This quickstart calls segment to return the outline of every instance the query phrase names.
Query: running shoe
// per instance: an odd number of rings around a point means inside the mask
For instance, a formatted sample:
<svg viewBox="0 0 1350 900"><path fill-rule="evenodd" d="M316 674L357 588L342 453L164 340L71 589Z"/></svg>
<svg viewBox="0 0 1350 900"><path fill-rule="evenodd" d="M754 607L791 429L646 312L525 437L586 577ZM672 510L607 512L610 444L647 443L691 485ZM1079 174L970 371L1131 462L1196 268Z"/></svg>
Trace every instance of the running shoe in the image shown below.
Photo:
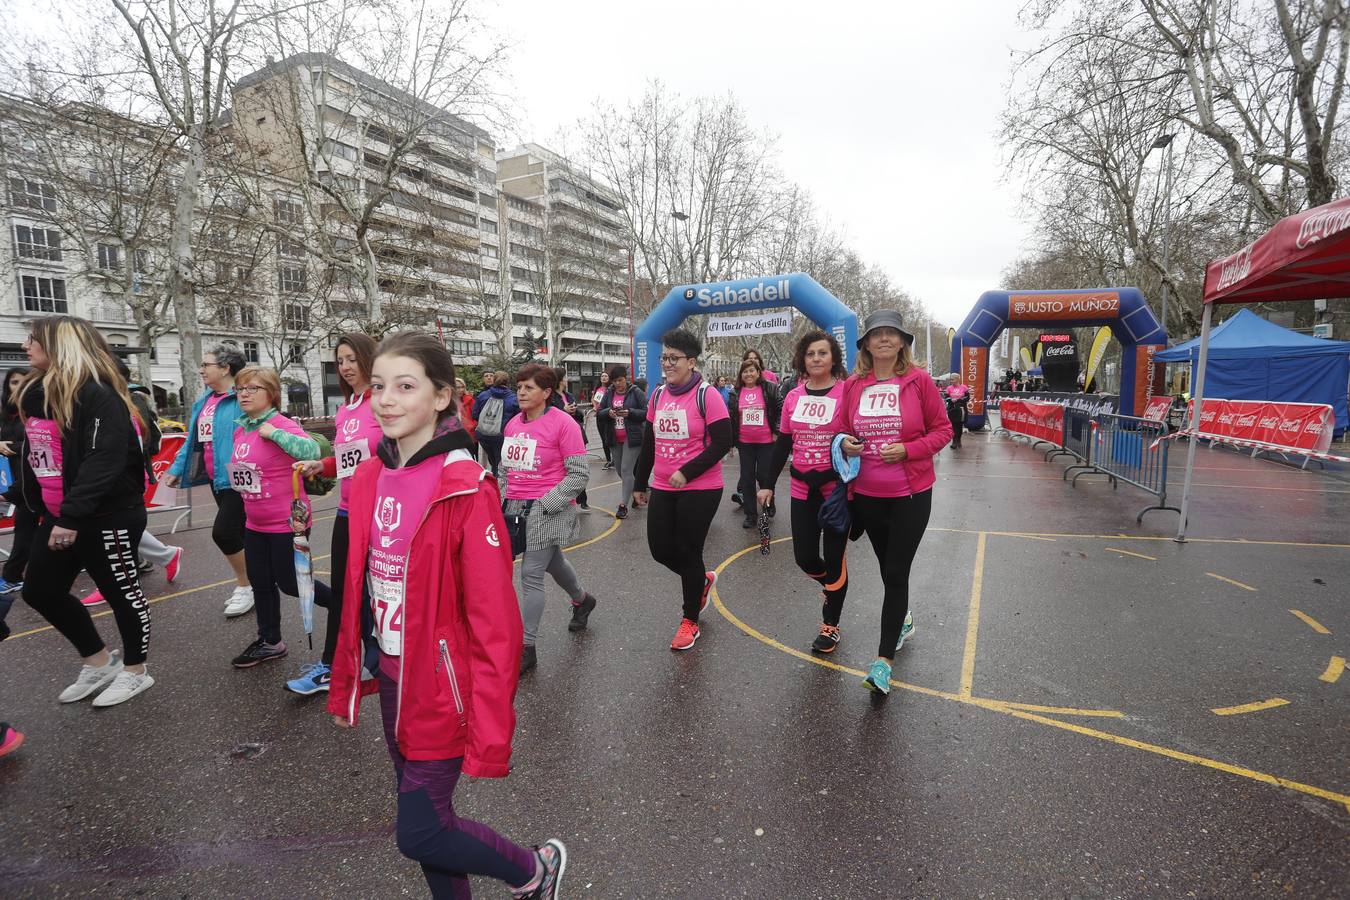
<svg viewBox="0 0 1350 900"><path fill-rule="evenodd" d="M60 703L69 703L81 700L112 682L123 668L122 655L120 650L110 651L110 661L102 667L83 666L77 680L66 688L59 696Z"/></svg>
<svg viewBox="0 0 1350 900"><path fill-rule="evenodd" d="M895 649L897 654L904 645L907 639L911 637L915 629L912 615L912 611L907 611Z"/></svg>
<svg viewBox="0 0 1350 900"><path fill-rule="evenodd" d="M738 492L734 492L731 496L731 504L738 506L743 506L743 500L741 494Z"/></svg>
<svg viewBox="0 0 1350 900"><path fill-rule="evenodd" d="M331 667L319 661L303 666L300 671L300 676L287 682L285 686L288 691L303 696L309 696L316 693L329 691L331 679Z"/></svg>
<svg viewBox="0 0 1350 900"><path fill-rule="evenodd" d="M6 595L21 592L23 585L23 581L10 582L0 577L0 595Z"/></svg>
<svg viewBox="0 0 1350 900"><path fill-rule="evenodd" d="M700 615L705 611L709 603L712 590L716 583L718 576L715 571L709 571L705 573L705 583L701 597L700 610Z"/></svg>
<svg viewBox="0 0 1350 900"><path fill-rule="evenodd" d="M747 513L744 519L742 528L747 529L752 529L758 526L756 516L752 513Z"/></svg>
<svg viewBox="0 0 1350 900"><path fill-rule="evenodd" d="M246 647L244 651L232 660L232 665L237 668L249 668L264 662L284 658L287 654L287 648L284 641L280 641L275 644L268 643L258 638Z"/></svg>
<svg viewBox="0 0 1350 900"><path fill-rule="evenodd" d="M691 620L683 618L671 645L671 649L675 651L682 651L691 649L700 635L699 625Z"/></svg>
<svg viewBox="0 0 1350 900"><path fill-rule="evenodd" d="M0 722L0 758L15 751L23 744L25 739L24 735L5 722Z"/></svg>
<svg viewBox="0 0 1350 900"><path fill-rule="evenodd" d="M522 676L537 666L537 650L535 645L529 644L525 644L522 649L522 653L518 675Z"/></svg>
<svg viewBox="0 0 1350 900"><path fill-rule="evenodd" d="M884 660L878 659L872 665L863 683L868 689L885 695L890 693L890 680L892 669Z"/></svg>
<svg viewBox="0 0 1350 900"><path fill-rule="evenodd" d="M139 559L137 565L137 572L143 574L148 573L152 571L154 567L150 561L143 559Z"/></svg>
<svg viewBox="0 0 1350 900"><path fill-rule="evenodd" d="M628 510L627 506L623 504L618 504L615 515L616 519L625 519L628 515Z"/></svg>
<svg viewBox="0 0 1350 900"><path fill-rule="evenodd" d="M181 564L184 552L183 547L178 547L173 557L165 567L165 574L167 582L172 583L176 580L180 572Z"/></svg>
<svg viewBox="0 0 1350 900"><path fill-rule="evenodd" d="M97 588L81 598L81 603L86 607L92 607L97 606L106 602L104 597Z"/></svg>
<svg viewBox="0 0 1350 900"><path fill-rule="evenodd" d="M533 879L524 888L513 891L514 900L555 900L559 897L560 886L567 863L567 852L565 846L560 840L552 839L534 850L539 864L540 872L537 882Z"/></svg>
<svg viewBox="0 0 1350 900"><path fill-rule="evenodd" d="M840 631L838 627L822 623L818 634L811 646L812 651L826 654L834 652L840 642Z"/></svg>
<svg viewBox="0 0 1350 900"><path fill-rule="evenodd" d="M233 592L225 607L224 613L227 618L238 617L250 611L254 605L253 591L251 587L236 587Z"/></svg>
<svg viewBox="0 0 1350 900"><path fill-rule="evenodd" d="M152 687L155 682L147 671L138 674L122 669L116 676L109 687L93 700L92 706L102 708L113 706L124 702Z"/></svg>
<svg viewBox="0 0 1350 900"><path fill-rule="evenodd" d="M568 626L569 632L578 632L587 629L589 615L595 608L597 601L591 594L585 593L581 602L573 605L572 616Z"/></svg>
<svg viewBox="0 0 1350 900"><path fill-rule="evenodd" d="M607 461L602 467L603 470L612 470L614 467L612 461Z"/></svg>

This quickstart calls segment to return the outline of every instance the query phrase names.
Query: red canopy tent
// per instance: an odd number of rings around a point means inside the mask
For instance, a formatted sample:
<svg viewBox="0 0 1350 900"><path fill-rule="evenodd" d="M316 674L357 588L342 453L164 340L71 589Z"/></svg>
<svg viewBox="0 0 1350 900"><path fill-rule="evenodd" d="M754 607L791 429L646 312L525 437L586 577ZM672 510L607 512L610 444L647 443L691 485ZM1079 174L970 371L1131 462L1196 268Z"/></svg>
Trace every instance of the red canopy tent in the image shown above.
<svg viewBox="0 0 1350 900"><path fill-rule="evenodd" d="M1204 303L1199 357L1193 394L1191 431L1198 434L1214 305L1224 303L1277 302L1312 299L1350 297L1350 196L1280 220L1268 232L1233 255L1210 262L1206 268L1203 296ZM1177 541L1184 541L1197 440L1189 442Z"/></svg>

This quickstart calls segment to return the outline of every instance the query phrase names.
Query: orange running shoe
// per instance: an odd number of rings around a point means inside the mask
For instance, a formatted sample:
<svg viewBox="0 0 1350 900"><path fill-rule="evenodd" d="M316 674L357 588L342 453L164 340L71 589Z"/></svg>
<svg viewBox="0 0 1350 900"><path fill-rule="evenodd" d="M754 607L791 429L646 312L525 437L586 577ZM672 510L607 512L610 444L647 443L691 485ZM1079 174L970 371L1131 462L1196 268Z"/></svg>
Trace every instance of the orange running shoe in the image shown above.
<svg viewBox="0 0 1350 900"><path fill-rule="evenodd" d="M684 617L671 644L671 649L675 651L684 651L692 648L700 634L698 624Z"/></svg>

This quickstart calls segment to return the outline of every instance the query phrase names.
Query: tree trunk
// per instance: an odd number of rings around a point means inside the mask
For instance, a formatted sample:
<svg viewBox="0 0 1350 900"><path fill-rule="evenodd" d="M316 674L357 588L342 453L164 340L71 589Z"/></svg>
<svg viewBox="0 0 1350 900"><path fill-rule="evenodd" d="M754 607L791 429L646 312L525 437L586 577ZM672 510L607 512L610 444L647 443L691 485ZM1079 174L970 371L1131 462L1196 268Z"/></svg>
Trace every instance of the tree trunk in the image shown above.
<svg viewBox="0 0 1350 900"><path fill-rule="evenodd" d="M201 177L204 169L204 147L198 124L196 134L189 140L187 158L176 198L170 245L169 291L171 296L179 335L179 362L184 407L189 408L201 390L198 368L202 358L202 342L198 323L194 276L194 253L192 240L197 211Z"/></svg>

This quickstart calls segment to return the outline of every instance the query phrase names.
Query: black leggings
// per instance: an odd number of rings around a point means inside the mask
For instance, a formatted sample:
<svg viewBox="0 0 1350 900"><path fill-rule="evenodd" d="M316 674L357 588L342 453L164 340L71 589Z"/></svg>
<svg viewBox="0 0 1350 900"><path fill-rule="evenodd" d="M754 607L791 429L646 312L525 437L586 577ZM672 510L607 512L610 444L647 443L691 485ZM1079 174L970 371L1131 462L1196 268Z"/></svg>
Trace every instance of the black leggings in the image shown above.
<svg viewBox="0 0 1350 900"><path fill-rule="evenodd" d="M24 600L71 643L82 658L92 656L106 647L87 610L69 590L82 570L87 572L112 609L123 644L125 665L140 665L147 660L151 621L147 600L139 583L135 552L148 518L144 507L135 507L86 521L78 530L74 545L68 550L51 550L47 545L54 525L50 517L36 529L23 594Z"/></svg>
<svg viewBox="0 0 1350 900"><path fill-rule="evenodd" d="M825 598L822 608L822 621L827 625L838 626L848 587L846 552L848 535L820 525L818 515L824 499L819 489L811 489L806 500L793 498L791 502L791 520L794 554L797 565L809 577L819 583L824 591ZM834 483L825 484L825 491L834 490Z"/></svg>
<svg viewBox="0 0 1350 900"><path fill-rule="evenodd" d="M698 622L706 573L703 551L709 529L723 492L722 488L707 490L689 490L681 491L651 490L648 512L648 543L653 559L677 574L681 580L684 618Z"/></svg>
<svg viewBox="0 0 1350 900"><path fill-rule="evenodd" d="M212 539L224 555L229 556L244 550L245 511L242 496L236 491L229 489L218 491L213 488L212 493L218 507L212 530Z"/></svg>
<svg viewBox="0 0 1350 900"><path fill-rule="evenodd" d="M244 536L244 549L247 574L254 595L258 637L269 644L281 642L281 625L280 592L298 597L298 589L291 533L265 533L246 528ZM315 580L315 604L326 607L331 605L331 593L328 584Z"/></svg>
<svg viewBox="0 0 1350 900"><path fill-rule="evenodd" d="M498 473L504 438L497 436L479 436L479 444L487 455L489 463L488 467L496 478Z"/></svg>
<svg viewBox="0 0 1350 900"><path fill-rule="evenodd" d="M878 498L859 494L854 497L853 510L865 530L879 561L884 590L878 658L892 659L904 620L909 608L909 576L912 563L929 521L932 496L931 489L908 497Z"/></svg>
<svg viewBox="0 0 1350 900"><path fill-rule="evenodd" d="M737 488L742 498L742 504L747 517L753 517L758 510L755 498L757 493L759 476L768 473L772 460L774 447L774 443L752 444L738 444L740 475Z"/></svg>
<svg viewBox="0 0 1350 900"><path fill-rule="evenodd" d="M24 580L25 570L32 551L32 545L38 525L38 516L21 500L15 504L13 542L9 556L0 572L0 577L11 583L18 583Z"/></svg>
<svg viewBox="0 0 1350 900"><path fill-rule="evenodd" d="M330 571L330 596L327 609L325 640L321 660L326 665L331 666L334 656L341 623L341 616L349 542L349 520L346 511L337 514L334 523L331 546Z"/></svg>

